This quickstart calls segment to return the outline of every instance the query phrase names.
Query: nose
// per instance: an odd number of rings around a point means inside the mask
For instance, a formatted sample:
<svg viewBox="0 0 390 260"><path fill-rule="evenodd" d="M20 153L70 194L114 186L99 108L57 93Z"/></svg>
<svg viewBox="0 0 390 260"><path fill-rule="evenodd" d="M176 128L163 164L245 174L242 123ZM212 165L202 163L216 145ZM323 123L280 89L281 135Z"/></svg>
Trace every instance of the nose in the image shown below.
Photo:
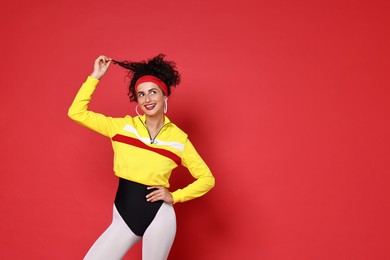
<svg viewBox="0 0 390 260"><path fill-rule="evenodd" d="M150 102L150 96L149 95L145 95L145 102L148 103Z"/></svg>

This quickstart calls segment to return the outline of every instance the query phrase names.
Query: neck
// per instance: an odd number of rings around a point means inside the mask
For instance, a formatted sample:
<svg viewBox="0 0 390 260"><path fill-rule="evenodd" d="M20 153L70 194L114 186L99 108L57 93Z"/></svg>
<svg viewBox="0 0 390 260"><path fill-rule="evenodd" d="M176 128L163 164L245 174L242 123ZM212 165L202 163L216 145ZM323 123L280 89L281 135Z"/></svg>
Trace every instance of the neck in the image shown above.
<svg viewBox="0 0 390 260"><path fill-rule="evenodd" d="M148 128L148 129L152 129L156 130L161 128L164 124L164 119L165 121L164 115L158 115L160 116L156 116L150 117L151 116L146 116L145 122Z"/></svg>

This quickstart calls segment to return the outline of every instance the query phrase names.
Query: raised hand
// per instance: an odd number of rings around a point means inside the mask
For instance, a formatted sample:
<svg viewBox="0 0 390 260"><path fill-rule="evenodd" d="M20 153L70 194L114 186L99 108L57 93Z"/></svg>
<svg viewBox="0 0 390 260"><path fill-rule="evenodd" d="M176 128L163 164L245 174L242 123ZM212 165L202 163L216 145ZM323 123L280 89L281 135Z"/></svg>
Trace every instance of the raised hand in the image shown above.
<svg viewBox="0 0 390 260"><path fill-rule="evenodd" d="M103 55L100 55L95 61L94 66L94 70L90 76L99 80L107 71L111 63L112 59L109 58Z"/></svg>

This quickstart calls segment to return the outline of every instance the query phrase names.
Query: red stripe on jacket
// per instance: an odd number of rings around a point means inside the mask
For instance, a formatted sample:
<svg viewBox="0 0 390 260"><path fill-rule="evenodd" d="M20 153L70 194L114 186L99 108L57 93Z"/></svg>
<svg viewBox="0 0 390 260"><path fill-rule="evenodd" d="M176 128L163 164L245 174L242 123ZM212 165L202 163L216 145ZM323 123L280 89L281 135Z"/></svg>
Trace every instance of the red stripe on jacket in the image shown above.
<svg viewBox="0 0 390 260"><path fill-rule="evenodd" d="M181 165L181 159L179 156L172 152L164 149L159 148L151 147L147 145L138 139L118 134L113 137L112 138L113 141L124 143L130 145L143 149L151 151L157 153L170 159L174 161L177 165Z"/></svg>

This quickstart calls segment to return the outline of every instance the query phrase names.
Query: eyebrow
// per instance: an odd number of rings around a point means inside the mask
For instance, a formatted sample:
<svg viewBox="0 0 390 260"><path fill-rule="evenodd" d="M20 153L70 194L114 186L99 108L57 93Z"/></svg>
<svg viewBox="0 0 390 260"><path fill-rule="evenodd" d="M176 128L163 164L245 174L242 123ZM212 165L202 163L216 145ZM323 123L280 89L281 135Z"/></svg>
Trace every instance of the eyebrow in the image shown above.
<svg viewBox="0 0 390 260"><path fill-rule="evenodd" d="M149 92L150 92L154 90L157 90L157 88L152 88L147 90ZM138 91L137 94L140 93L144 93L144 91Z"/></svg>

